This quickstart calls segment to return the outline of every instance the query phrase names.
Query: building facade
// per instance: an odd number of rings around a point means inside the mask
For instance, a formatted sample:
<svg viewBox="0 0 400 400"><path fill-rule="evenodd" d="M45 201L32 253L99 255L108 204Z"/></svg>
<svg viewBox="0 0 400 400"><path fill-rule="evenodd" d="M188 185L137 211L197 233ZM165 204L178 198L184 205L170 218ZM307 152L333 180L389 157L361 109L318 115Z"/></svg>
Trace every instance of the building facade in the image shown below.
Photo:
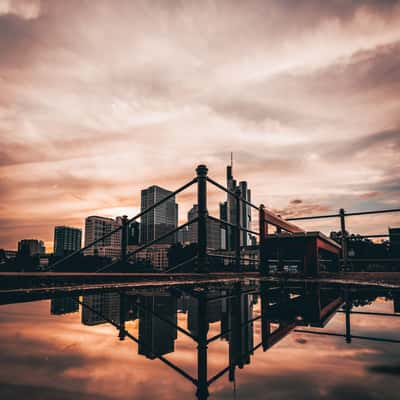
<svg viewBox="0 0 400 400"><path fill-rule="evenodd" d="M145 214L141 217L140 232L140 243L143 244L150 242L175 229L178 225L178 206L175 201L175 197L172 197L166 201ZM153 185L148 188L141 191L141 211L143 211L169 196L172 192L158 186ZM177 243L177 234L173 234L162 240L158 243L169 244Z"/></svg>
<svg viewBox="0 0 400 400"><path fill-rule="evenodd" d="M30 239L24 239L18 242L18 253L21 254L32 256L39 255L44 255L45 253L45 248L44 243L42 240Z"/></svg>
<svg viewBox="0 0 400 400"><path fill-rule="evenodd" d="M171 245L167 244L156 244L149 247L137 253L129 259L136 262L140 261L149 262L153 267L153 268L157 270L162 271L168 268L169 264L168 257L168 251ZM135 250L140 246L128 246L128 251L133 251Z"/></svg>
<svg viewBox="0 0 400 400"><path fill-rule="evenodd" d="M237 182L233 177L232 169L232 165L227 166L226 177L227 183L226 183L228 190L235 193L238 188L241 194L241 198L251 203L251 192L246 181ZM236 198L228 193L226 201L220 204L220 219L226 221L231 224L236 224ZM251 212L251 207L247 204L243 202L240 202L240 227L251 230L252 217ZM222 225L221 230L222 241L225 245L223 248L230 250L234 249L234 229ZM254 241L252 235L245 231L241 231L241 236L240 240L241 246L250 246Z"/></svg>
<svg viewBox="0 0 400 400"><path fill-rule="evenodd" d="M85 221L85 246L86 246L117 228L122 224L122 220L119 216L115 219L97 216L88 216ZM121 229L113 234L84 251L84 255L95 255L115 258L120 256L121 250Z"/></svg>
<svg viewBox="0 0 400 400"><path fill-rule="evenodd" d="M207 220L207 247L210 249L221 249L221 228L220 223L212 220ZM188 226L188 235L189 243L198 243L198 224L199 223L195 222ZM189 222L197 218L198 214L198 205L196 204L188 211L188 220Z"/></svg>
<svg viewBox="0 0 400 400"><path fill-rule="evenodd" d="M69 227L65 226L56 226L54 230L54 246L53 251L55 256L63 257L81 248L82 230L78 228Z"/></svg>

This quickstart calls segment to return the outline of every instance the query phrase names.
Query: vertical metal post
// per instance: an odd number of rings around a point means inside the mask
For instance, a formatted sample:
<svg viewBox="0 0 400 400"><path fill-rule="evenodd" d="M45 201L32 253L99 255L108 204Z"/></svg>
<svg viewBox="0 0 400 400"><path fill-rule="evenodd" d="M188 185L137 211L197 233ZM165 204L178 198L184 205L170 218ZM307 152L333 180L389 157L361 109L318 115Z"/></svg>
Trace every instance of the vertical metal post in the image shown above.
<svg viewBox="0 0 400 400"><path fill-rule="evenodd" d="M119 323L120 327L119 332L119 338L121 341L125 339L125 327L126 307L126 297L124 292L121 292L120 295L120 319Z"/></svg>
<svg viewBox="0 0 400 400"><path fill-rule="evenodd" d="M204 165L200 165L196 168L198 188L197 192L198 206L198 221L197 226L198 232L198 266L197 268L198 272L207 272L207 221L208 217L207 202L207 178L208 168Z"/></svg>
<svg viewBox="0 0 400 400"><path fill-rule="evenodd" d="M271 331L271 322L269 318L269 289L266 282L260 282L260 286L261 308L261 332L263 352L267 350L269 346L269 342Z"/></svg>
<svg viewBox="0 0 400 400"><path fill-rule="evenodd" d="M267 275L269 271L269 269L267 263L267 255L265 246L266 240L267 231L265 221L265 207L262 203L259 208L259 242L260 264L260 274L263 275Z"/></svg>
<svg viewBox="0 0 400 400"><path fill-rule="evenodd" d="M201 293L198 297L198 313L197 317L198 321L197 352L197 373L198 377L197 382L197 390L196 395L199 400L204 400L208 398L209 394L208 390L207 375L207 334L208 330L207 315L207 299L205 293Z"/></svg>
<svg viewBox="0 0 400 400"><path fill-rule="evenodd" d="M121 240L121 261L125 263L127 260L127 254L128 234L128 218L125 214L122 218Z"/></svg>
<svg viewBox="0 0 400 400"><path fill-rule="evenodd" d="M236 224L235 231L235 270L240 272L241 268L241 213L241 191L238 187L235 192L236 197L235 200L235 226Z"/></svg>
<svg viewBox="0 0 400 400"><path fill-rule="evenodd" d="M350 314L352 306L348 287L346 287L345 290L345 317L346 333L345 338L346 336L346 343L351 343L351 327Z"/></svg>
<svg viewBox="0 0 400 400"><path fill-rule="evenodd" d="M348 259L347 242L347 235L345 221L345 212L343 208L342 207L339 211L340 218L341 236L342 257L343 261L343 266L344 270L347 270Z"/></svg>

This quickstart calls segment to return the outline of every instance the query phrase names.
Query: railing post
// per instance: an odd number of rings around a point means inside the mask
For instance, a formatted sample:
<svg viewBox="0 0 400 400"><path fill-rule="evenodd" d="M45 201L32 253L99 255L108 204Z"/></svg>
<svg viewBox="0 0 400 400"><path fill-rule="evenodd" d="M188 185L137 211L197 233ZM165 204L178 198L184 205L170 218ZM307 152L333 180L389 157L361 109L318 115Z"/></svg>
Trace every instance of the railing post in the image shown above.
<svg viewBox="0 0 400 400"><path fill-rule="evenodd" d="M200 165L196 168L198 188L197 192L198 206L198 222L197 226L198 232L198 263L197 272L207 272L207 221L208 217L207 202L207 178L208 168L204 165Z"/></svg>
<svg viewBox="0 0 400 400"><path fill-rule="evenodd" d="M267 231L265 221L265 207L262 203L259 208L259 241L260 263L260 271L261 275L267 275L269 271L267 263L267 256L265 246L265 241L267 233Z"/></svg>
<svg viewBox="0 0 400 400"><path fill-rule="evenodd" d="M126 263L127 259L127 254L128 234L128 218L125 214L122 218L121 240L121 261Z"/></svg>
<svg viewBox="0 0 400 400"><path fill-rule="evenodd" d="M240 220L241 214L241 191L238 187L235 192L236 197L235 200L235 207L236 205L235 214L235 226L236 224L235 231L235 270L240 272L241 268L241 224Z"/></svg>
<svg viewBox="0 0 400 400"><path fill-rule="evenodd" d="M121 341L125 339L125 327L126 307L126 297L124 292L121 292L120 295L120 319L119 323L120 327L119 332L119 338Z"/></svg>
<svg viewBox="0 0 400 400"><path fill-rule="evenodd" d="M346 333L345 335L346 339L346 343L351 343L351 314L352 304L351 300L348 285L345 289L345 307L344 305L345 311L345 323Z"/></svg>
<svg viewBox="0 0 400 400"><path fill-rule="evenodd" d="M203 291L198 298L198 306L197 325L198 329L197 340L197 388L196 395L199 400L205 400L209 397L207 378L207 334L208 330L207 315L207 300L206 295Z"/></svg>
<svg viewBox="0 0 400 400"><path fill-rule="evenodd" d="M342 257L343 261L343 270L347 270L348 259L347 242L347 235L345 223L345 212L343 208L342 207L339 211L340 218L341 236Z"/></svg>

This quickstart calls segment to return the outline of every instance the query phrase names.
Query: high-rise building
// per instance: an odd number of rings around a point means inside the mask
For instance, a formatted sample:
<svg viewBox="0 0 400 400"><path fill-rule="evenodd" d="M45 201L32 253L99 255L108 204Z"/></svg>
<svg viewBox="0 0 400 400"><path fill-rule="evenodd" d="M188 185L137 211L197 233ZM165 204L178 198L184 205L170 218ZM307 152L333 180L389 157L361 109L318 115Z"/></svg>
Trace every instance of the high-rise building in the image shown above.
<svg viewBox="0 0 400 400"><path fill-rule="evenodd" d="M226 177L228 190L235 193L238 188L240 190L242 199L251 202L251 192L246 181L240 181L238 185L237 182L233 177L232 171L233 169L232 164L227 167L227 173ZM224 220L231 224L236 224L236 198L228 193L226 202L220 204L220 219ZM251 207L247 204L243 202L240 202L240 226L251 231ZM222 233L225 237L226 243L226 249L230 250L234 250L234 230L229 228L223 227L222 229ZM241 235L240 240L241 246L247 246L252 244L252 235L245 231L241 231Z"/></svg>
<svg viewBox="0 0 400 400"><path fill-rule="evenodd" d="M104 323L108 320L111 320L118 324L120 323L120 294L112 292L104 292L97 294L83 295L82 320L82 324L87 325L96 325Z"/></svg>
<svg viewBox="0 0 400 400"><path fill-rule="evenodd" d="M221 237L221 249L225 250L228 249L228 244L229 230L230 228L224 224L221 224L221 233L220 231ZM228 221L227 206L227 201L220 203L219 207L220 219L224 221Z"/></svg>
<svg viewBox="0 0 400 400"><path fill-rule="evenodd" d="M45 253L45 248L44 243L42 240L30 239L23 239L18 242L18 254L28 255L31 256L40 255L44 255Z"/></svg>
<svg viewBox="0 0 400 400"><path fill-rule="evenodd" d="M221 249L221 228L220 223L212 220L207 220L207 247L210 249ZM199 223L195 222L188 226L188 237L190 243L198 243L198 224ZM198 205L196 204L188 211L188 221L194 220L198 215Z"/></svg>
<svg viewBox="0 0 400 400"><path fill-rule="evenodd" d="M85 246L86 246L117 228L122 224L122 220L119 216L115 219L97 216L88 216L85 221ZM105 257L119 257L121 250L121 229L113 234L102 240L84 251L85 255L97 255Z"/></svg>
<svg viewBox="0 0 400 400"><path fill-rule="evenodd" d="M181 243L182 244L187 244L191 243L190 238L189 231L189 227L187 226L185 226L178 231L177 238L177 242Z"/></svg>
<svg viewBox="0 0 400 400"><path fill-rule="evenodd" d="M150 242L175 229L178 225L178 207L174 196L160 205L143 215L141 218L140 232L141 236L141 243L144 244ZM141 210L143 211L172 194L172 192L155 185L141 191ZM169 236L157 243L172 244L176 242L177 235L175 234Z"/></svg>
<svg viewBox="0 0 400 400"><path fill-rule="evenodd" d="M139 340L138 353L152 359L170 353L174 352L174 343L177 338L177 298L169 296L144 296L140 299L142 307L139 310ZM171 322L169 324L158 318L155 314L161 315L165 319Z"/></svg>
<svg viewBox="0 0 400 400"><path fill-rule="evenodd" d="M70 296L68 297L59 297L52 299L51 300L51 314L54 315L60 315L77 312L79 309L79 297L77 296Z"/></svg>
<svg viewBox="0 0 400 400"><path fill-rule="evenodd" d="M81 248L81 241L82 233L81 229L77 228L70 227L64 226L56 226L54 232L54 249L53 251L55 256L63 257Z"/></svg>

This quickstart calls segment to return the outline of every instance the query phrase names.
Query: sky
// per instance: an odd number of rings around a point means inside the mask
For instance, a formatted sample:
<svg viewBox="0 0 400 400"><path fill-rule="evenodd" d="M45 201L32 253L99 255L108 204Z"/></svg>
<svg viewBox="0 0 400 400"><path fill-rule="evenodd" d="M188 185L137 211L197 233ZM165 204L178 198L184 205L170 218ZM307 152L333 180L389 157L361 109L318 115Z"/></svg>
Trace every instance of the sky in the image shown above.
<svg viewBox="0 0 400 400"><path fill-rule="evenodd" d="M192 178L197 164L208 165L210 176L223 183L230 152L234 152L234 176L249 182L254 203L262 203L283 215L306 215L336 211L342 207L349 211L398 208L400 203L400 0L320 0L174 1L118 0L112 1L0 0L0 247L15 249L20 238L44 239L50 252L55 224L83 227L87 215L134 215L140 207L140 190L155 183L172 191ZM385 233L388 226L400 225L400 214L352 219L351 230L362 233ZM185 197L180 203L180 220L184 220L193 199ZM329 230L336 227L314 222L313 228ZM216 213L216 202L209 210Z"/></svg>

